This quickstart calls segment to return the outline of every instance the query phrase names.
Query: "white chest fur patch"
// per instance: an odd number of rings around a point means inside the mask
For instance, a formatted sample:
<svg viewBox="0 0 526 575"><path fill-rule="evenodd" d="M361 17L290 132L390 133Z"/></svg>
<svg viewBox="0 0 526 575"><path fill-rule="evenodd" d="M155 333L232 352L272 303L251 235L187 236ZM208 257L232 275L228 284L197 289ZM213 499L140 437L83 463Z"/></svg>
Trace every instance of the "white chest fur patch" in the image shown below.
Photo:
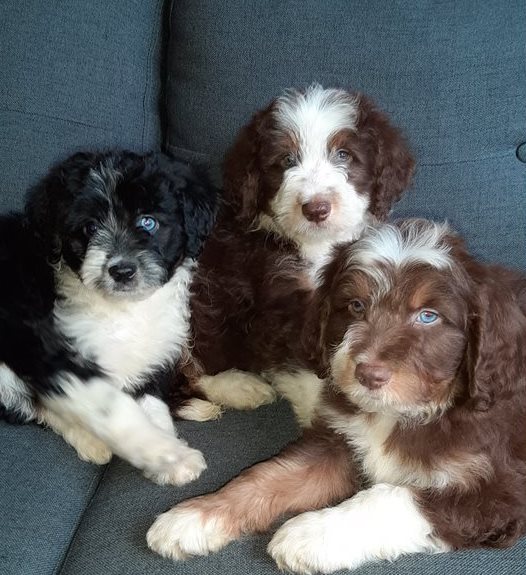
<svg viewBox="0 0 526 575"><path fill-rule="evenodd" d="M132 301L109 300L88 289L71 273L60 277L59 292L66 298L55 306L55 316L61 331L75 342L75 347L85 358L95 361L110 374L119 387L125 388L140 384L140 378L167 363L177 360L189 335L189 289L194 263L188 259L178 268L170 281L144 300Z"/></svg>
<svg viewBox="0 0 526 575"><path fill-rule="evenodd" d="M17 412L20 416L29 421L35 417L36 413L29 390L25 383L10 369L4 364L0 362L0 403L9 411Z"/></svg>
<svg viewBox="0 0 526 575"><path fill-rule="evenodd" d="M436 462L431 466L424 466L416 459L408 460L399 456L396 451L386 450L385 444L397 424L396 417L380 414L357 414L353 416L344 416L323 405L322 414L332 429L345 436L362 469L364 477L373 484L384 483L402 486L410 486L424 489L428 488L441 489L455 485L468 488L482 478L487 478L493 473L488 458L481 454L462 453L456 456L446 457Z"/></svg>

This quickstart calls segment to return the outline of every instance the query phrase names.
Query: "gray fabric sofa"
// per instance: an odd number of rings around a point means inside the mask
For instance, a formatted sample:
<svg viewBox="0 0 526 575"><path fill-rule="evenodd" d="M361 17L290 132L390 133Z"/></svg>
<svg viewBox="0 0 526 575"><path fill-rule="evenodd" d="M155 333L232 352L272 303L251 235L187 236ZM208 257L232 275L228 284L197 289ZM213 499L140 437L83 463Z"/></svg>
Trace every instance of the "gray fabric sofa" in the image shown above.
<svg viewBox="0 0 526 575"><path fill-rule="evenodd" d="M419 215L448 220L465 235L473 251L483 258L526 270L526 3L522 0L381 1L335 0L97 0L83 1L1 0L0 11L0 211L20 207L24 192L52 163L80 148L126 147L134 150L163 149L183 158L208 164L218 181L223 152L250 114L288 86L305 86L315 81L328 86L349 86L371 95L406 132L418 161L415 183L397 207L395 215ZM103 468L80 462L71 448L50 431L33 426L0 426L0 574L5 575L132 575L180 573L272 574L278 571L264 550L270 536L247 537L216 555L175 565L148 551L144 536L155 515L182 499L218 488L243 468L275 453L298 433L286 404L282 402L248 413L227 413L220 421L203 424L180 422L180 433L205 454L210 468L195 482L180 489L156 486L117 458ZM525 539L508 551L477 551L437 556L415 556L359 569L358 574L517 574L526 572L526 543Z"/></svg>

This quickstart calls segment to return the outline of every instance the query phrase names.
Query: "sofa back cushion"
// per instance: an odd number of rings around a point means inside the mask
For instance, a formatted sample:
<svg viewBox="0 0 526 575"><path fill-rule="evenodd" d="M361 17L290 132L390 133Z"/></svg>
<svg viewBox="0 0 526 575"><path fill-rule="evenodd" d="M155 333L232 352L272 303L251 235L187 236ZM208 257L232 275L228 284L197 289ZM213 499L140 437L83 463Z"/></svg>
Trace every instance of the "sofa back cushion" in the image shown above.
<svg viewBox="0 0 526 575"><path fill-rule="evenodd" d="M467 0L460 2L397 2L345 0L294 0L282 1L232 0L228 2L177 0L172 9L168 85L168 147L173 153L210 162L217 176L225 149L230 145L238 129L255 111L288 86L303 87L315 81L327 86L344 86L367 93L405 130L418 162L414 186L397 207L394 215L405 216L416 215L448 220L466 236L472 249L481 256L526 269L526 164L517 157L517 147L526 140L526 11L521 0L507 0L492 3Z"/></svg>
<svg viewBox="0 0 526 575"><path fill-rule="evenodd" d="M26 0L22 2L1 2L0 9L2 27L0 48L0 210L19 207L26 188L48 169L50 164L81 148L102 148L121 146L140 151L160 147L159 122L159 68L161 49L163 1L74 0L69 2L50 2L39 0Z"/></svg>

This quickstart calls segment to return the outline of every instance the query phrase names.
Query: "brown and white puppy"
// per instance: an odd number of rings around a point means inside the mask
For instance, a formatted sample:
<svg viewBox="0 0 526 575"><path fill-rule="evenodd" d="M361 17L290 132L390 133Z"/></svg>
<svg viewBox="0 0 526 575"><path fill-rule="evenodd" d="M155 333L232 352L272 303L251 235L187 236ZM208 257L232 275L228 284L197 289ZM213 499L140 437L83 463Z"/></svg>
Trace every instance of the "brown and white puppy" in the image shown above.
<svg viewBox="0 0 526 575"><path fill-rule="evenodd" d="M298 441L274 458L250 468L214 494L187 501L158 517L148 534L150 548L174 560L216 551L244 533L265 530L284 513L304 512L281 525L267 548L281 568L299 573L330 572L343 568L354 569L365 563L417 552L435 553L473 547L507 547L526 532L526 278L513 271L477 263L447 226L418 219L371 229L354 244L337 247L334 258L327 266L313 306L312 324L305 329L306 343L321 358L319 369L329 376L315 425Z"/></svg>
<svg viewBox="0 0 526 575"><path fill-rule="evenodd" d="M413 160L401 135L364 95L337 89L325 89L316 84L304 91L289 90L261 111L257 112L248 125L244 127L226 158L224 172L225 196L236 212L236 219L244 230L259 228L293 243L302 257L311 263L314 270L324 263L334 243L354 240L359 236L372 215L384 220L409 183L413 170Z"/></svg>
<svg viewBox="0 0 526 575"><path fill-rule="evenodd" d="M315 85L304 91L289 90L256 114L242 130L226 158L224 169L225 204L215 231L205 246L193 288L192 323L194 338L189 372L204 375L196 385L210 401L237 408L252 408L273 399L275 392L261 379L239 370L275 372L271 378L293 388L306 374L294 370L298 367L293 360L290 366L286 362L291 334L283 324L302 323L302 317L291 318L290 313L304 314L304 296L300 297L300 307L289 304L299 291L312 290L317 272L326 261L332 247L338 242L356 240L370 221L384 219L409 183L413 172L413 160L401 135L364 95ZM192 417L196 413L188 406L178 414ZM277 330L284 335L276 341Z"/></svg>

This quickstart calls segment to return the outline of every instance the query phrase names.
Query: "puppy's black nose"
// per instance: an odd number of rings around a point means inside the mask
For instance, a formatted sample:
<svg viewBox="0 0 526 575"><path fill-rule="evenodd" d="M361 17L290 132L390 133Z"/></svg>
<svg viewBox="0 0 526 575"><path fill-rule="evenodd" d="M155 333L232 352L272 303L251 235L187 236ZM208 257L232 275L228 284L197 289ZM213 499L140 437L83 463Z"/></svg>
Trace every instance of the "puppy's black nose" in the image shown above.
<svg viewBox="0 0 526 575"><path fill-rule="evenodd" d="M323 221L327 219L331 212L331 204L328 200L316 199L314 198L313 200L302 205L302 212L305 217L308 221L317 222Z"/></svg>
<svg viewBox="0 0 526 575"><path fill-rule="evenodd" d="M124 283L130 281L135 275L137 271L137 266L133 263L126 261L122 261L109 267L108 271L110 275L115 281Z"/></svg>
<svg viewBox="0 0 526 575"><path fill-rule="evenodd" d="M356 377L361 384L371 390L378 389L388 383L392 376L392 372L388 368L381 364L358 363L355 370Z"/></svg>

